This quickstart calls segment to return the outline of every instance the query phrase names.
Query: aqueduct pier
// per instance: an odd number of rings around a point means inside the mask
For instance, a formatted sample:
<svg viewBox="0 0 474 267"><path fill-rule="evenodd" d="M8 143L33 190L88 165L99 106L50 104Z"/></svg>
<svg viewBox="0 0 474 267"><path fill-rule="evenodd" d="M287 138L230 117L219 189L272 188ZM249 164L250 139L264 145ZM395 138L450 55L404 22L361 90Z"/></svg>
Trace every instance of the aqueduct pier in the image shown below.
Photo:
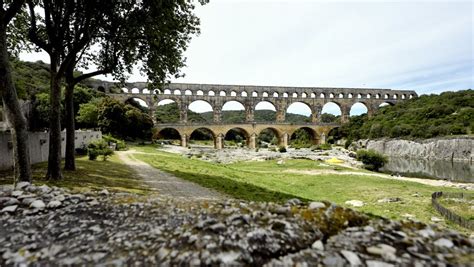
<svg viewBox="0 0 474 267"><path fill-rule="evenodd" d="M289 137L298 129L303 128L310 130L314 138L313 143L324 143L331 129L338 127L338 124L325 124L320 122L323 106L331 102L337 105L341 111L341 123L348 122L351 107L358 102L366 106L368 116L372 116L383 103L392 105L418 96L415 91L405 90L354 88L296 87L264 86L201 84L176 83L166 84L161 88L153 88L147 83L142 82L134 83L127 83L124 88L116 83L96 80L89 82L89 86L105 93L111 97L124 102L130 99L142 99L147 105L151 116L155 122L155 126L158 132L167 128L175 129L180 135L182 145L187 146L191 133L197 129L204 128L210 131L214 138L215 147L219 149L223 147L223 140L226 133L232 129L237 128L244 132L247 137L247 143L250 148L256 148L256 138L263 129L270 129L277 135L280 145L287 146ZM172 100L178 105L180 119L178 123L168 124L156 124L155 112L158 105L162 100ZM188 121L188 108L191 103L200 100L209 103L213 111L213 122L196 124ZM222 123L222 108L228 101L236 101L243 105L246 115L245 123L229 124ZM285 122L286 113L289 106L297 102L305 104L311 111L311 123L293 124ZM276 122L254 122L254 114L256 105L262 102L267 102L273 105L276 111Z"/></svg>

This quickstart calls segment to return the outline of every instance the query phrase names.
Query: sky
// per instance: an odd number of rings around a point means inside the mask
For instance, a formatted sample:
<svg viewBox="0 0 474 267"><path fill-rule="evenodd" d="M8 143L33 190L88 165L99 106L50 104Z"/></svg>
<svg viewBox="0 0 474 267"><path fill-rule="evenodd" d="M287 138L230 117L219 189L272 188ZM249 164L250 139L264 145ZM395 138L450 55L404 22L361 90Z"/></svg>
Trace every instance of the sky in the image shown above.
<svg viewBox="0 0 474 267"><path fill-rule="evenodd" d="M186 52L187 66L182 70L187 76L171 81L187 83L328 87L356 87L402 89L415 90L419 95L473 88L473 58L473 22L474 6L473 1L406 1L345 0L317 1L289 0L283 1L245 0L211 0L208 4L201 6L197 3L196 14L201 20L201 34L192 39ZM47 57L41 54L22 54L21 59L34 61L40 59L48 63ZM129 81L146 81L146 77L137 71L130 76ZM295 109L295 113L305 114L302 106ZM108 80L112 77L99 77Z"/></svg>

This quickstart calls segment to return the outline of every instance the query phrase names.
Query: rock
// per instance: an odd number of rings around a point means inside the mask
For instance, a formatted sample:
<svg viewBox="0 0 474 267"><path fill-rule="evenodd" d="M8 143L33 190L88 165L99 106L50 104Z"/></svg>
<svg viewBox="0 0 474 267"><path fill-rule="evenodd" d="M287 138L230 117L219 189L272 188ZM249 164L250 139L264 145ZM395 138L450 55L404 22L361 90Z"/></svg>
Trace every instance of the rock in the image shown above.
<svg viewBox="0 0 474 267"><path fill-rule="evenodd" d="M436 217L432 216L434 217L431 217L431 221L437 223L445 221L444 220L440 218Z"/></svg>
<svg viewBox="0 0 474 267"><path fill-rule="evenodd" d="M225 224L221 223L217 223L212 225L208 228L214 232L219 233L219 232L223 232L226 228Z"/></svg>
<svg viewBox="0 0 474 267"><path fill-rule="evenodd" d="M362 264L362 263L359 257L354 252L346 250L341 250L341 252L340 252L344 257L349 262L351 266L361 266Z"/></svg>
<svg viewBox="0 0 474 267"><path fill-rule="evenodd" d="M29 182L19 182L15 187L16 190L22 190L27 187L31 185Z"/></svg>
<svg viewBox="0 0 474 267"><path fill-rule="evenodd" d="M16 191L12 191L11 194L12 197L18 197L22 195L23 193L23 191L19 190L14 190Z"/></svg>
<svg viewBox="0 0 474 267"><path fill-rule="evenodd" d="M95 225L90 227L89 226L89 230L90 230L96 233L99 233L103 231L101 227L99 225Z"/></svg>
<svg viewBox="0 0 474 267"><path fill-rule="evenodd" d="M15 198L11 197L1 197L0 200L0 205L8 206L15 205L20 203L20 201Z"/></svg>
<svg viewBox="0 0 474 267"><path fill-rule="evenodd" d="M108 190L106 189L104 189L98 193L101 195L105 195L106 196L110 194Z"/></svg>
<svg viewBox="0 0 474 267"><path fill-rule="evenodd" d="M439 238L441 239L436 240L434 243L435 246L447 248L452 248L454 245L452 241L448 239L444 238Z"/></svg>
<svg viewBox="0 0 474 267"><path fill-rule="evenodd" d="M367 252L374 255L381 255L381 256L385 254L394 254L396 253L396 249L393 247L389 245L383 244L379 244L376 246L367 247Z"/></svg>
<svg viewBox="0 0 474 267"><path fill-rule="evenodd" d="M22 204L26 206L28 206L35 201L37 200L34 198L25 198L22 200Z"/></svg>
<svg viewBox="0 0 474 267"><path fill-rule="evenodd" d="M380 203L384 203L399 202L401 201L401 199L397 197L392 197L394 198L386 198L380 199L376 202Z"/></svg>
<svg viewBox="0 0 474 267"><path fill-rule="evenodd" d="M45 185L40 185L42 186L37 187L37 190L42 193L44 194L47 193L51 192L52 190L49 186Z"/></svg>
<svg viewBox="0 0 474 267"><path fill-rule="evenodd" d="M88 202L89 205L91 206L95 206L100 204L96 199L92 199L94 200Z"/></svg>
<svg viewBox="0 0 474 267"><path fill-rule="evenodd" d="M289 199L286 203L286 204L291 205L300 205L302 204L301 200L300 200L296 198L292 198L294 199Z"/></svg>
<svg viewBox="0 0 474 267"><path fill-rule="evenodd" d="M37 200L33 201L30 205L30 208L38 209L42 209L46 207L45 203L41 200Z"/></svg>
<svg viewBox="0 0 474 267"><path fill-rule="evenodd" d="M313 210L321 208L325 208L325 204L321 202L312 202L308 205L308 209Z"/></svg>
<svg viewBox="0 0 474 267"><path fill-rule="evenodd" d="M313 247L311 248L317 250L321 251L324 251L324 245L322 241L320 240L318 240L314 242L311 247Z"/></svg>
<svg viewBox="0 0 474 267"><path fill-rule="evenodd" d="M411 219L409 220L415 219L416 216L411 214L406 213L401 216L407 219Z"/></svg>
<svg viewBox="0 0 474 267"><path fill-rule="evenodd" d="M60 207L62 204L60 201L57 200L53 200L51 201L47 204L47 208L50 208L51 209Z"/></svg>
<svg viewBox="0 0 474 267"><path fill-rule="evenodd" d="M370 260L366 261L366 263L367 267L394 267L395 265L380 261Z"/></svg>
<svg viewBox="0 0 474 267"><path fill-rule="evenodd" d="M360 207L364 206L364 203L362 201L358 200L350 200L345 202L346 205L350 205L354 207Z"/></svg>
<svg viewBox="0 0 474 267"><path fill-rule="evenodd" d="M18 206L19 205L11 205L13 206L8 206L3 208L1 211L1 213L8 212L15 212Z"/></svg>

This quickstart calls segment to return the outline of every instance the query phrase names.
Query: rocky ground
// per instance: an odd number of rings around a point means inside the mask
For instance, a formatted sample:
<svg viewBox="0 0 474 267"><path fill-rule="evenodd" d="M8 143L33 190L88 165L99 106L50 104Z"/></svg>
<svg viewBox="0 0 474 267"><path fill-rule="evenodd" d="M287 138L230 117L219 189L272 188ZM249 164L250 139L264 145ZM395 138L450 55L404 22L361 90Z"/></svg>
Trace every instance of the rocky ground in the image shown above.
<svg viewBox="0 0 474 267"><path fill-rule="evenodd" d="M457 265L474 266L474 240L453 231L444 230L411 221L397 222L377 219L325 202L302 203L295 199L285 204L244 202L239 200L191 201L166 197L140 196L126 193L88 192L77 194L61 188L31 185L23 182L16 187L0 186L0 266L47 265L92 265L115 266L177 265L288 266L311 266L320 265L343 266L349 265L384 266L402 265L409 266L438 266Z"/></svg>
<svg viewBox="0 0 474 267"><path fill-rule="evenodd" d="M353 152L340 147L336 147L330 150L318 150L312 151L308 148L296 149L288 147L287 152L283 153L266 148L260 148L258 151L250 149L234 148L227 148L220 150L216 150L211 147L200 146L194 146L190 149L171 145L164 145L161 150L173 153L178 153L190 158L198 158L202 160L220 163L231 163L239 161L262 161L276 159L302 159L319 160L323 161L331 159L335 157L344 161L345 164L349 166L359 167L363 165L355 159L356 154Z"/></svg>

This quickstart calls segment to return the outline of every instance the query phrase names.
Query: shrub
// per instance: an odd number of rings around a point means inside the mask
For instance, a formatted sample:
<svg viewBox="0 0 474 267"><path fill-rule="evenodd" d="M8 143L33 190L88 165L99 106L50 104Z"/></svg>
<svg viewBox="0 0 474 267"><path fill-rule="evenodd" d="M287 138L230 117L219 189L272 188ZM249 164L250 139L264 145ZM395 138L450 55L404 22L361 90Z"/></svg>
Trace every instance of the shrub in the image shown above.
<svg viewBox="0 0 474 267"><path fill-rule="evenodd" d="M321 144L316 146L312 148L313 152L315 150L330 150L332 149L332 145L328 143L324 143L326 144Z"/></svg>
<svg viewBox="0 0 474 267"><path fill-rule="evenodd" d="M126 150L127 148L125 141L114 137L110 135L103 135L103 140L108 143L115 143L116 145L116 150L118 151L122 150Z"/></svg>
<svg viewBox="0 0 474 267"><path fill-rule="evenodd" d="M287 150L285 146L280 146L278 149L278 150L280 153L284 153L288 151Z"/></svg>
<svg viewBox="0 0 474 267"><path fill-rule="evenodd" d="M108 156L109 157L113 154L113 150L109 147L107 142L103 140L97 140L99 141L92 142L89 144L88 149L88 155L90 160L96 160L99 155L103 157L103 161L106 161Z"/></svg>
<svg viewBox="0 0 474 267"><path fill-rule="evenodd" d="M348 149L350 145L351 145L353 141L351 139L347 139L344 144L344 148L347 149Z"/></svg>
<svg viewBox="0 0 474 267"><path fill-rule="evenodd" d="M388 162L388 158L383 155L372 150L358 150L357 153L356 159L360 161L364 164L364 168L369 169L367 170L377 171L382 167Z"/></svg>

